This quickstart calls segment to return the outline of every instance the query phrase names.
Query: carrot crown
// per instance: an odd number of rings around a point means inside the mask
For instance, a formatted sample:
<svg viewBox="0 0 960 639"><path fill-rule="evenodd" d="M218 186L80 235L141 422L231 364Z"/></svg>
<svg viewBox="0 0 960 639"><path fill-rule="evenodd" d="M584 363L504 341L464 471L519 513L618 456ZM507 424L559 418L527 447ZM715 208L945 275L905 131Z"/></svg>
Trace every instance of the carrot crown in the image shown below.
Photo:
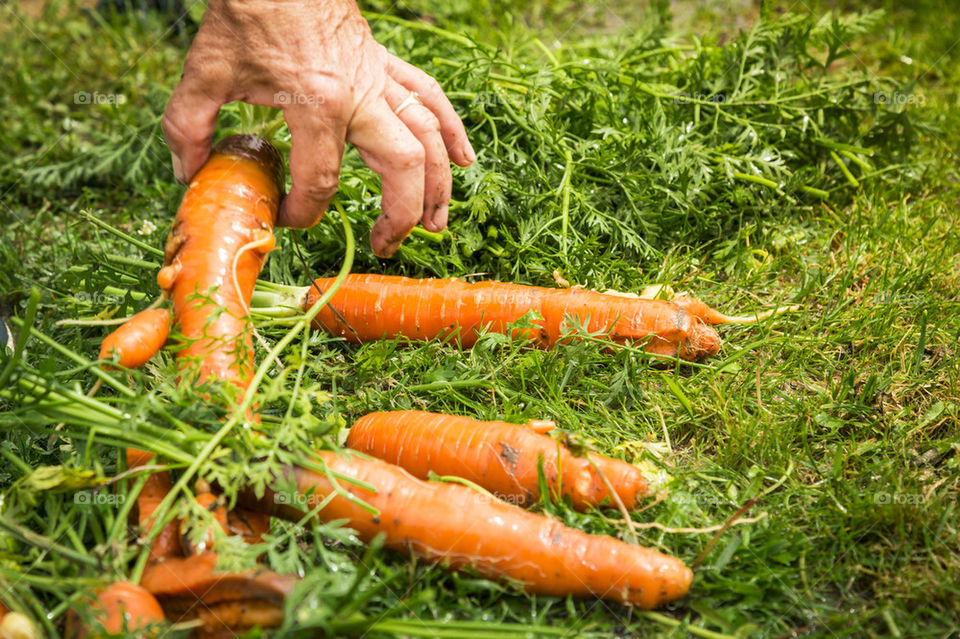
<svg viewBox="0 0 960 639"><path fill-rule="evenodd" d="M266 140L258 136L250 134L238 134L229 136L220 141L213 149L213 154L238 155L251 159L261 165L267 175L272 177L279 193L284 194L285 176L283 160L278 150Z"/></svg>

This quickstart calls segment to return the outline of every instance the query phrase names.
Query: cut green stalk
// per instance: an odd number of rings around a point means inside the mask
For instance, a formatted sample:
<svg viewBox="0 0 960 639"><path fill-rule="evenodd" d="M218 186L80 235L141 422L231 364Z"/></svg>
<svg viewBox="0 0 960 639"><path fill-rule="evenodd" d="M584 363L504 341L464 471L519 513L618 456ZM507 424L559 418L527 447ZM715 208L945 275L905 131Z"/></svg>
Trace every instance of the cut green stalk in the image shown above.
<svg viewBox="0 0 960 639"><path fill-rule="evenodd" d="M830 152L830 156L840 169L849 184L855 188L859 188L860 184L846 165L836 152L831 150Z"/></svg>

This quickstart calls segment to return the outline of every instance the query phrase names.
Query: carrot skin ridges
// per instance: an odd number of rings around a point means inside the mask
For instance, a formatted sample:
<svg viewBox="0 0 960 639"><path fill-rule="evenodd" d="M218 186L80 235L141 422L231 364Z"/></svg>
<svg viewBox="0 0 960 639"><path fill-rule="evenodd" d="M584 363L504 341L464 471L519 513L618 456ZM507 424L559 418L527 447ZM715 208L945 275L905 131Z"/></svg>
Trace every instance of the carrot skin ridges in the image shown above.
<svg viewBox="0 0 960 639"><path fill-rule="evenodd" d="M314 326L350 341L363 342L398 336L414 340L444 338L456 332L463 347L473 346L481 330L506 334L509 324L516 322L532 310L543 316L534 329L525 329L521 332L541 348L551 348L561 340L571 317L592 332L609 332L611 339L621 343L646 340L649 352L693 360L716 353L720 345L716 331L669 301L625 297L581 289L552 289L491 281L470 283L454 279L419 279L371 274L354 274L348 276L329 303L315 318ZM333 282L332 278L317 279L304 298L302 307L307 310Z"/></svg>
<svg viewBox="0 0 960 639"><path fill-rule="evenodd" d="M127 368L137 368L149 361L162 347L168 338L171 319L170 313L167 309L157 308L141 311L133 316L106 337L102 343L99 355L100 360L110 359L117 354L119 364Z"/></svg>
<svg viewBox="0 0 960 639"><path fill-rule="evenodd" d="M626 507L631 509L650 493L646 479L639 469L629 464L599 455L592 455L593 464L586 457L577 457L557 441L526 426L499 421L479 421L466 417L416 411L394 411L367 414L351 427L346 443L349 447L402 467L419 479L427 479L430 472L461 477L477 484L503 500L516 505L527 505L539 499L538 464L542 457L544 477L550 489L570 498L575 508L582 510L605 503L615 507L615 501L594 466L602 471Z"/></svg>
<svg viewBox="0 0 960 639"><path fill-rule="evenodd" d="M594 536L566 527L556 520L520 509L458 484L425 482L415 478L401 468L382 461L324 451L317 454L330 470L373 485L376 493L342 481L340 486L379 511L377 516L341 495L335 496L317 515L325 521L345 519L365 542L383 532L385 546L457 568L469 566L489 579L506 578L519 581L528 592L554 596L596 596L649 610L687 594L693 573L678 559L605 536ZM295 467L291 471L298 489L308 504L316 504L334 490L326 474Z"/></svg>
<svg viewBox="0 0 960 639"><path fill-rule="evenodd" d="M177 354L181 371L202 381L213 378L232 382L241 389L246 387L253 372L252 336L247 321L250 296L270 245L265 235L273 232L282 189L282 160L272 146L255 136L230 136L217 145L208 160L193 179L183 199L167 241L164 267L158 280L171 297L174 315L186 345Z"/></svg>

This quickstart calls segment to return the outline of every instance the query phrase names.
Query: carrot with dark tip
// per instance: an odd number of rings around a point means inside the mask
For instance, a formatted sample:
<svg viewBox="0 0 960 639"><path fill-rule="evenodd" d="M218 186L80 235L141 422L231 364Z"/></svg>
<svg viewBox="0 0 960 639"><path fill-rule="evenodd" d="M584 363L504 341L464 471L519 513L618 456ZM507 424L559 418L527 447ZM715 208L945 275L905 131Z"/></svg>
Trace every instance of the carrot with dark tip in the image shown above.
<svg viewBox="0 0 960 639"><path fill-rule="evenodd" d="M645 475L635 466L600 455L576 456L561 443L538 431L544 428L539 422L527 427L500 421L477 421L472 418L417 411L394 411L368 414L356 421L351 428L346 442L349 447L402 467L418 478L427 479L430 473L458 476L473 482L509 503L527 505L539 499L538 467L541 463L545 479L551 491L570 498L575 508L582 510L603 504L615 507L616 501L600 475L605 476L624 505L631 509L652 494Z"/></svg>
<svg viewBox="0 0 960 639"><path fill-rule="evenodd" d="M155 511L172 488L172 483L169 471L159 471L149 476L136 499L138 522L143 538L148 537L151 530L156 523L154 519ZM180 538L178 521L171 521L164 526L149 549L149 560L152 562L183 554ZM128 468L133 469L147 465L154 458L154 454L130 448L126 450Z"/></svg>
<svg viewBox="0 0 960 639"><path fill-rule="evenodd" d="M469 567L490 579L513 579L529 592L553 596L595 596L646 609L653 608L686 595L694 574L678 559L606 536L591 535L567 527L555 519L525 511L460 484L421 481L399 467L376 459L325 451L316 453L329 472L371 485L376 491L342 481L339 491L331 482L329 474L294 467L288 471L306 505L330 500L316 515L324 521L344 520L366 542L383 533L385 546L457 568ZM303 513L274 494L259 501L261 507L293 520L299 520ZM375 515L358 503L357 499L378 510ZM354 499L347 498L341 491L347 491Z"/></svg>

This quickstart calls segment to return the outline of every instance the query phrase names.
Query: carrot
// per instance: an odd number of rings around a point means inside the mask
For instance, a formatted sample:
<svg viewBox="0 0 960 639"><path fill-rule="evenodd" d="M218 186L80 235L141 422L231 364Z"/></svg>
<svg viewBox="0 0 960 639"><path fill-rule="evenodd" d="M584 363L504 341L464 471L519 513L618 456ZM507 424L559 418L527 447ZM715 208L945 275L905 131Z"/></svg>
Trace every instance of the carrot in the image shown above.
<svg viewBox="0 0 960 639"><path fill-rule="evenodd" d="M157 508L172 488L172 483L169 471L162 471L151 474L136 499L138 524L143 538L147 537L154 524L153 516ZM165 526L154 541L149 551L149 561L156 561L173 556L183 556L178 525L177 521L171 521ZM148 464L153 458L154 454L134 449L126 449L128 468L137 468Z"/></svg>
<svg viewBox="0 0 960 639"><path fill-rule="evenodd" d="M686 595L694 575L680 560L646 548L630 545L611 537L590 535L564 526L555 519L524 511L459 484L423 482L399 467L379 460L323 451L316 453L330 471L374 486L376 493L351 483L341 482L341 488L379 511L375 515L338 491L317 515L325 521L344 520L366 542L383 532L385 547L407 552L457 568L470 567L487 578L517 580L528 592L554 596L596 596L648 609ZM336 491L327 474L294 467L289 471L303 499L297 500L313 506ZM259 503L279 516L296 519L303 515L274 494Z"/></svg>
<svg viewBox="0 0 960 639"><path fill-rule="evenodd" d="M131 582L119 581L98 592L95 600L89 603L85 611L90 614L90 618L94 623L93 627L86 627L76 611L72 611L67 623L67 636L81 638L89 636L92 631L100 631L112 635L116 635L136 630L142 630L152 625L164 622L166 618L156 598L144 588ZM142 631L134 636L143 636Z"/></svg>
<svg viewBox="0 0 960 639"><path fill-rule="evenodd" d="M615 507L615 501L596 469L605 475L625 506L630 509L652 494L643 473L632 465L593 453L589 458L575 456L558 441L531 428L499 421L481 422L470 418L417 411L393 411L368 414L356 421L351 428L346 443L349 447L398 465L417 477L427 479L431 471L443 475L454 475L467 479L492 492L496 497L517 505L526 505L539 499L538 464L541 459L545 479L552 492L568 496L577 509L582 510L605 503Z"/></svg>
<svg viewBox="0 0 960 639"><path fill-rule="evenodd" d="M184 559L172 559L150 566L144 574L140 584L156 597L169 617L181 621L200 621L200 625L194 632L197 637L225 636L234 637L254 627L276 627L283 622L283 600L291 592L296 581L295 577L262 570L238 573L216 571L217 555L211 552L206 552Z"/></svg>
<svg viewBox="0 0 960 639"><path fill-rule="evenodd" d="M166 308L146 309L136 314L107 336L102 343L99 356L101 360L111 359L115 354L120 365L127 368L136 368L143 365L157 353L165 342L169 334L170 314Z"/></svg>
<svg viewBox="0 0 960 639"><path fill-rule="evenodd" d="M615 343L646 341L646 350L656 354L696 360L718 352L720 340L714 329L673 302L596 292L580 288L552 289L492 281L469 283L454 279L418 279L370 274L355 274L348 277L327 306L316 317L314 326L355 343L400 336L413 340L444 338L458 331L463 346L472 346L483 329L506 334L509 324L517 321L530 311L536 311L543 318L533 321L538 328L521 332L539 347L549 348L561 341L571 319L591 332L606 332ZM330 284L331 279L318 279L299 301L300 308L308 310Z"/></svg>
<svg viewBox="0 0 960 639"><path fill-rule="evenodd" d="M254 366L251 332L248 328L249 300L266 255L274 246L273 230L283 186L283 164L279 154L273 146L255 135L234 135L221 141L191 183L179 208L165 247L165 265L158 274L158 284L171 297L174 317L186 344L177 354L181 374L193 381L216 379L230 382L242 390L249 385Z"/></svg>

